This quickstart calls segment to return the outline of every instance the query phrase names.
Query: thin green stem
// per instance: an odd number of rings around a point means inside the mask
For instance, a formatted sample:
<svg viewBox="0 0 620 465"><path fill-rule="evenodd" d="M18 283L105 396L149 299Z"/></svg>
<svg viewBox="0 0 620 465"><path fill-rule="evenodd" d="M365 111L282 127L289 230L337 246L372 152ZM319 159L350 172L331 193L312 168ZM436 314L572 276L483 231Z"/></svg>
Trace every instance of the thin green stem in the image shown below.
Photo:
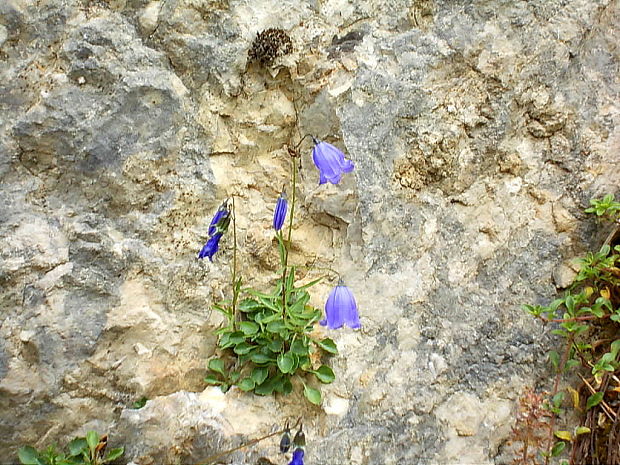
<svg viewBox="0 0 620 465"><path fill-rule="evenodd" d="M233 297L232 302L233 324L233 329L236 330L237 314L238 285L237 282L237 244L236 221L235 198L236 197L232 196L232 211L233 233L233 254L232 277L232 281Z"/></svg>
<svg viewBox="0 0 620 465"><path fill-rule="evenodd" d="M291 207L289 219L288 235L286 243L283 240L285 253L284 254L284 261L282 275L282 296L283 320L286 316L287 311L286 292L286 280L288 269L288 264L289 252L291 244L296 197L297 167L295 160L291 160L292 172L292 188Z"/></svg>
<svg viewBox="0 0 620 465"><path fill-rule="evenodd" d="M288 248L290 247L292 234L294 214L296 202L296 193L297 171L297 165L294 160L291 161L293 174L292 179L292 189L291 208L289 220L288 238L287 243L288 241L288 246L286 247L287 253L286 255L288 256Z"/></svg>

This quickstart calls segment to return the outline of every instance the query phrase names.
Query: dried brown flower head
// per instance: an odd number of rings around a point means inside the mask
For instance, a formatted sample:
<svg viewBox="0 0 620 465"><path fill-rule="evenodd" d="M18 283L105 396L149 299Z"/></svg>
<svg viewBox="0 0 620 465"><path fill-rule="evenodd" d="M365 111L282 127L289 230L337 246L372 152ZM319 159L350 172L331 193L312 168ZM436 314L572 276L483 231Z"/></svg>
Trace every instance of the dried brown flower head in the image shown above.
<svg viewBox="0 0 620 465"><path fill-rule="evenodd" d="M292 42L289 36L284 30L277 28L269 28L257 34L248 52L248 57L250 61L257 61L264 65L269 65L278 57L291 53L292 49Z"/></svg>

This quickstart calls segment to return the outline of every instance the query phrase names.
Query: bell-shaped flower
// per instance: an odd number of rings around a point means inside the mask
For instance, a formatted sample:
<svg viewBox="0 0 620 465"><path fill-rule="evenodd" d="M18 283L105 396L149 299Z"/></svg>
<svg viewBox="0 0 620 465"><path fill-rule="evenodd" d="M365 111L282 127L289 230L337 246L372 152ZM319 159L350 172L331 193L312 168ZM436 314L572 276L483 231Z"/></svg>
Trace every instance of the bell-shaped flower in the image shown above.
<svg viewBox="0 0 620 465"><path fill-rule="evenodd" d="M230 222L231 217L231 213L228 207L227 201L224 201L218 209L215 214L210 224L208 231L208 236L213 236L217 232L222 233L226 231Z"/></svg>
<svg viewBox="0 0 620 465"><path fill-rule="evenodd" d="M278 198L277 201L274 213L273 224L273 228L277 231L281 230L285 220L287 212L288 204L286 197L286 195L283 191Z"/></svg>
<svg viewBox="0 0 620 465"><path fill-rule="evenodd" d="M286 429L281 438L280 445L279 443L280 453L284 453L288 452L291 446L291 442L290 431L287 423L287 425Z"/></svg>
<svg viewBox="0 0 620 465"><path fill-rule="evenodd" d="M297 448L301 447L305 447L306 443L305 432L304 434L303 428L303 424L302 424L297 432L294 437L293 441L293 445L297 447Z"/></svg>
<svg viewBox="0 0 620 465"><path fill-rule="evenodd" d="M304 450L300 448L298 448L294 450L292 461L288 464L291 465L304 465L304 460L303 462L304 454Z"/></svg>
<svg viewBox="0 0 620 465"><path fill-rule="evenodd" d="M325 305L325 312L326 318L319 323L324 326L326 325L331 329L339 329L345 324L351 328L356 329L361 327L357 306L356 302L352 293L349 288L340 282L330 293Z"/></svg>
<svg viewBox="0 0 620 465"><path fill-rule="evenodd" d="M198 256L201 260L203 258L208 257L210 261L213 261L212 258L214 254L218 251L219 247L219 241L221 238L223 233L218 232L211 236L201 250Z"/></svg>
<svg viewBox="0 0 620 465"><path fill-rule="evenodd" d="M331 144L313 139L315 145L312 151L313 160L320 173L320 184L324 184L328 181L333 184L339 184L343 173L351 172L354 168L354 163L350 160L346 160L343 152Z"/></svg>

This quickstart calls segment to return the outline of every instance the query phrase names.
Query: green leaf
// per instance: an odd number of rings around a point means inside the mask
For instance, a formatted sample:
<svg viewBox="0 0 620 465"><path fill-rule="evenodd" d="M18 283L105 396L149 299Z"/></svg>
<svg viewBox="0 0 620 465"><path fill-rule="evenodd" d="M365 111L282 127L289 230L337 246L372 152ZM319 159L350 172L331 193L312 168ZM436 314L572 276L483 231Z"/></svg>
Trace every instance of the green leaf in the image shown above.
<svg viewBox="0 0 620 465"><path fill-rule="evenodd" d="M326 338L320 341L314 341L314 343L327 352L333 354L338 354L338 350L336 345L334 341L330 338Z"/></svg>
<svg viewBox="0 0 620 465"><path fill-rule="evenodd" d="M257 346L255 346L251 345L246 342L242 342L242 343L236 345L233 350L236 354L240 355L244 355L248 353L253 349Z"/></svg>
<svg viewBox="0 0 620 465"><path fill-rule="evenodd" d="M230 345L235 345L245 341L245 336L243 332L239 331L234 331L236 332L230 333L229 340Z"/></svg>
<svg viewBox="0 0 620 465"><path fill-rule="evenodd" d="M243 290L248 294L249 294L258 298L263 298L270 299L274 298L277 294L266 294L251 288L247 288Z"/></svg>
<svg viewBox="0 0 620 465"><path fill-rule="evenodd" d="M282 330L286 329L285 323L280 319L279 320L273 321L268 324L267 325L267 331L271 332L272 333L280 333Z"/></svg>
<svg viewBox="0 0 620 465"><path fill-rule="evenodd" d="M88 444L85 438L75 438L68 444L69 454L73 457L81 455L83 452L87 452L88 448Z"/></svg>
<svg viewBox="0 0 620 465"><path fill-rule="evenodd" d="M322 400L321 392L318 390L310 387L305 384L304 385L304 396L312 403L316 405L320 405Z"/></svg>
<svg viewBox="0 0 620 465"><path fill-rule="evenodd" d="M291 345L291 352L292 352L297 355L304 355L308 354L309 349L307 345L301 340L300 339L296 339Z"/></svg>
<svg viewBox="0 0 620 465"><path fill-rule="evenodd" d="M86 442L87 440L88 448L92 451L90 452L94 451L99 443L100 438L99 434L95 431L88 431L86 434Z"/></svg>
<svg viewBox="0 0 620 465"><path fill-rule="evenodd" d="M293 389L292 383L291 382L289 378L285 378L283 382L281 393L285 395L287 395L291 393Z"/></svg>
<svg viewBox="0 0 620 465"><path fill-rule="evenodd" d="M268 368L262 367L255 367L252 372L251 377L254 381L256 385L261 385L265 380L268 376Z"/></svg>
<svg viewBox="0 0 620 465"><path fill-rule="evenodd" d="M254 390L255 394L262 395L271 395L273 392L275 388L274 378L272 377L273 378L268 378L265 382L258 386L256 386Z"/></svg>
<svg viewBox="0 0 620 465"><path fill-rule="evenodd" d="M278 355L277 363L278 367L282 373L287 374L293 372L295 367L295 356L290 352L286 352L288 353Z"/></svg>
<svg viewBox="0 0 620 465"><path fill-rule="evenodd" d="M303 295L299 298L293 303L292 303L288 309L289 314L301 316L301 315L304 310L306 305L310 298L310 295L307 293L303 293Z"/></svg>
<svg viewBox="0 0 620 465"><path fill-rule="evenodd" d="M256 334L259 330L259 326L255 323L248 321L242 321L239 326L242 332L247 336Z"/></svg>
<svg viewBox="0 0 620 465"><path fill-rule="evenodd" d="M246 313L253 313L263 308L262 304L261 304L254 299L244 299L239 303L238 307L239 311Z"/></svg>
<svg viewBox="0 0 620 465"><path fill-rule="evenodd" d="M282 350L283 344L281 340L280 339L276 339L268 343L267 347L271 352L278 353Z"/></svg>
<svg viewBox="0 0 620 465"><path fill-rule="evenodd" d="M278 377L274 379L274 390L279 393L284 394L285 390L285 383L287 380L287 378L280 376L278 376Z"/></svg>
<svg viewBox="0 0 620 465"><path fill-rule="evenodd" d="M558 352L552 350L548 353L548 357L551 363L556 370L559 368L559 356Z"/></svg>
<svg viewBox="0 0 620 465"><path fill-rule="evenodd" d="M305 290L311 287L320 282L323 278L324 277L321 277L297 288L296 289L297 291L304 290Z"/></svg>
<svg viewBox="0 0 620 465"><path fill-rule="evenodd" d="M257 313L255 320L261 324L267 324L274 321L282 319L282 315L281 315L277 313L272 313L267 316L266 313L262 312L258 314Z"/></svg>
<svg viewBox="0 0 620 465"><path fill-rule="evenodd" d="M282 312L281 305L281 301L280 299L276 300L276 297L265 298L263 297L259 297L259 301L263 304L263 306L272 311L275 313L281 314Z"/></svg>
<svg viewBox="0 0 620 465"><path fill-rule="evenodd" d="M218 379L216 375L213 374L209 374L204 378L204 382L208 384L217 385L218 385L222 383L222 381Z"/></svg>
<svg viewBox="0 0 620 465"><path fill-rule="evenodd" d="M291 266L287 275L286 276L285 289L286 287L287 294L290 294L294 289L294 283L295 279L296 267L292 266Z"/></svg>
<svg viewBox="0 0 620 465"><path fill-rule="evenodd" d="M252 353L250 356L250 360L255 363L258 364L264 364L275 361L274 360L274 358L265 354L261 352L256 352L258 353Z"/></svg>
<svg viewBox="0 0 620 465"><path fill-rule="evenodd" d="M138 401L133 402L131 408L134 409L138 409L143 408L146 404L148 400L148 398L144 396L137 400Z"/></svg>
<svg viewBox="0 0 620 465"><path fill-rule="evenodd" d="M211 359L208 363L208 368L213 371L222 374L224 377L225 373L225 366L223 361L217 358L213 359Z"/></svg>
<svg viewBox="0 0 620 465"><path fill-rule="evenodd" d="M563 401L565 396L564 392L559 392L552 398L552 402L554 407L559 408L561 405Z"/></svg>
<svg viewBox="0 0 620 465"><path fill-rule="evenodd" d="M333 370L329 366L325 365L321 365L318 370L314 371L315 376L323 383L327 384L331 383L335 380L335 376Z"/></svg>
<svg viewBox="0 0 620 465"><path fill-rule="evenodd" d="M555 431L554 434L556 437L562 440L568 441L572 441L572 436L570 432L568 431Z"/></svg>
<svg viewBox="0 0 620 465"><path fill-rule="evenodd" d="M110 462L118 458L124 454L124 447L119 447L121 448L115 448L111 450L110 451L107 455L104 460L104 463Z"/></svg>
<svg viewBox="0 0 620 465"><path fill-rule="evenodd" d="M255 382L252 378L246 377L238 384L239 389L246 392L254 389L256 383Z"/></svg>
<svg viewBox="0 0 620 465"><path fill-rule="evenodd" d="M39 459L39 454L37 450L33 447L29 446L24 446L18 450L18 457L21 463L25 465L40 465Z"/></svg>
<svg viewBox="0 0 620 465"><path fill-rule="evenodd" d="M589 397L587 400L586 405L586 410L588 410L593 407L597 405L602 401L604 396L604 392L597 392Z"/></svg>
<svg viewBox="0 0 620 465"><path fill-rule="evenodd" d="M229 320L232 316L232 311L228 308L222 305L213 305L213 309L218 311L225 315Z"/></svg>
<svg viewBox="0 0 620 465"><path fill-rule="evenodd" d="M556 457L562 453L566 446L566 443L561 441L555 443L551 451L551 455L552 457Z"/></svg>
<svg viewBox="0 0 620 465"><path fill-rule="evenodd" d="M567 361L565 365L565 372L570 370L573 368L581 365L579 361L574 359L571 359Z"/></svg>
<svg viewBox="0 0 620 465"><path fill-rule="evenodd" d="M617 340L616 340L611 344L610 351L613 354L614 358L617 356L620 351L620 339L619 339Z"/></svg>
<svg viewBox="0 0 620 465"><path fill-rule="evenodd" d="M577 436L583 434L587 434L591 432L591 429L588 427L582 426L575 428L575 436Z"/></svg>

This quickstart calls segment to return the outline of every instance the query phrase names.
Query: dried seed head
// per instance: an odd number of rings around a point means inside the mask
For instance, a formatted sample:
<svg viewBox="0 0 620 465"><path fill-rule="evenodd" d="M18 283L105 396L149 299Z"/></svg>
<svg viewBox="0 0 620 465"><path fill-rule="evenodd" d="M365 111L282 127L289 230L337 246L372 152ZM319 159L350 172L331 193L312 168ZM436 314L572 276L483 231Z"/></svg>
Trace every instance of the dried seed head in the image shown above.
<svg viewBox="0 0 620 465"><path fill-rule="evenodd" d="M248 52L248 57L250 61L258 61L264 65L269 65L278 57L291 53L292 49L292 42L289 36L284 30L277 28L269 28L257 34Z"/></svg>

